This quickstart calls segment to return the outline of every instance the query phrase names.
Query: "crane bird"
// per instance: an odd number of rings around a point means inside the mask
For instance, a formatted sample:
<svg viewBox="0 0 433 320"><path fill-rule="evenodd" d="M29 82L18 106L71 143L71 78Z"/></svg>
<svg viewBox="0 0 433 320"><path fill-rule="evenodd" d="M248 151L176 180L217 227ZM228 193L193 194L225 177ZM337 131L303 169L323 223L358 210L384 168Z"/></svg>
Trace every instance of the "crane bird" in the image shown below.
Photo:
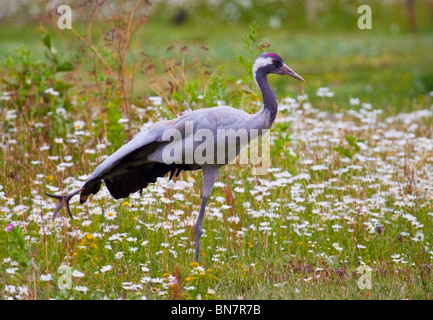
<svg viewBox="0 0 433 320"><path fill-rule="evenodd" d="M116 199L124 198L147 187L149 183L153 183L170 172L170 179L182 171L202 169L203 175L201 206L195 227L195 248L194 261L198 261L202 225L207 201L222 166L231 162L239 153L242 147L240 139L235 139L234 146L229 146L226 139L208 139L211 146L225 152L232 147L232 157L225 155L222 162L216 155L205 161L197 161L187 153L194 153L198 147L197 139L189 139L201 129L205 129L215 137L220 130L245 130L248 136L246 144L252 139L251 130L259 130L258 136L265 130L270 129L276 117L278 106L276 97L266 78L268 74L288 75L301 81L306 81L286 65L278 54L272 53L263 53L255 61L253 65L253 76L262 94L263 105L257 113L249 114L241 110L223 106L196 110L172 120L155 122L147 131L141 132L98 165L81 188L65 195L46 195L56 198L59 202L53 213L53 220L64 204L71 219L72 217L69 202L73 196L80 193L80 203L83 204L91 194L95 194L99 191L103 180L111 195ZM168 138L166 133L171 131L180 133ZM176 149L178 156L171 156ZM224 144L223 148L219 148L218 144ZM168 145L172 147L167 154ZM195 125L188 130L190 124Z"/></svg>

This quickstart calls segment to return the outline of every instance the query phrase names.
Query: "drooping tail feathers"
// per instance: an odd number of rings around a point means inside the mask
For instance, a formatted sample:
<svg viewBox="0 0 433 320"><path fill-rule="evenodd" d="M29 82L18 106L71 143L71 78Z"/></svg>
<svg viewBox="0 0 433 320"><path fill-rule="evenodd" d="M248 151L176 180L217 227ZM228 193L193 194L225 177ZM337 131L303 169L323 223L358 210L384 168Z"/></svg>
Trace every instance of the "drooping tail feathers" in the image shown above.
<svg viewBox="0 0 433 320"><path fill-rule="evenodd" d="M163 163L147 163L137 167L131 167L120 174L110 179L104 177L103 179L111 195L116 199L124 198L135 192L140 191L148 186L148 184L156 182L158 177L163 177L170 171L170 181L175 176L177 177L181 171L192 170L196 170L200 168L199 166L193 166L186 164L172 164L168 165ZM67 211L70 217L73 218L69 205L69 201L77 194L80 193L80 203L83 204L91 194L96 194L100 189L102 181L98 179L90 179L79 189L68 194L64 195L55 195L46 193L46 195L58 200L59 202L53 213L52 219L54 220L61 208L65 205Z"/></svg>

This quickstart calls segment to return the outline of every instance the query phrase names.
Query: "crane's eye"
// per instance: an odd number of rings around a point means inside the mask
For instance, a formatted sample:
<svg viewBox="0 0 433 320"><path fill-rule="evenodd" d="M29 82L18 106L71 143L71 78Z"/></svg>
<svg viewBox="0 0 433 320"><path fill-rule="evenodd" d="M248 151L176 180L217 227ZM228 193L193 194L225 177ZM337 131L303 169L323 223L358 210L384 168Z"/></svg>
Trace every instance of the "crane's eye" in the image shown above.
<svg viewBox="0 0 433 320"><path fill-rule="evenodd" d="M276 59L272 59L272 63L275 64L277 64L277 60Z"/></svg>

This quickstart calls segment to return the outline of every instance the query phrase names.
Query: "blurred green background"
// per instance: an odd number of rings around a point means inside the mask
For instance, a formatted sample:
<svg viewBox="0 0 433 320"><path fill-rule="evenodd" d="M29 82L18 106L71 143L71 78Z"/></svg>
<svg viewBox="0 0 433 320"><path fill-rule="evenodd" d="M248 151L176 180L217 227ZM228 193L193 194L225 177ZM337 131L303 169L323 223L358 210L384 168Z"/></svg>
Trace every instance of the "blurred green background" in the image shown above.
<svg viewBox="0 0 433 320"><path fill-rule="evenodd" d="M276 88L278 97L293 96L304 90L310 97L315 96L318 87L329 87L335 94L336 104L331 106L325 103L316 107L339 109L348 107L350 97L355 97L392 113L403 110L410 111L429 97L429 92L433 91L433 0L389 0L385 1L315 0L159 0L149 2L153 5L144 13L149 16L147 23L138 30L131 41L131 49L153 56L164 53L166 48L176 40L185 45L194 41L207 42L212 66L223 65L226 74L239 78L245 76L245 70L238 60L238 54L250 58L242 40L253 21L257 22L259 40L270 44L268 50L279 53L288 64L308 81L302 87L279 77L271 80ZM41 41L41 26L50 32L56 47L63 54L73 60L75 53L70 30L58 30L43 19L44 13L52 11L61 4L71 5L73 14L72 27L85 32L88 25L88 16L81 13L89 12L97 1L0 1L0 60L13 55L15 50L23 44L30 49L34 57L43 58L45 48ZM359 6L367 4L372 8L372 30L362 30L358 28L358 20L362 14L358 13ZM136 80L135 91L150 94L145 81ZM105 30L102 19L99 26L92 29L95 39L102 37L98 30ZM128 1L110 1L115 9L117 3ZM78 5L81 11L77 14Z"/></svg>

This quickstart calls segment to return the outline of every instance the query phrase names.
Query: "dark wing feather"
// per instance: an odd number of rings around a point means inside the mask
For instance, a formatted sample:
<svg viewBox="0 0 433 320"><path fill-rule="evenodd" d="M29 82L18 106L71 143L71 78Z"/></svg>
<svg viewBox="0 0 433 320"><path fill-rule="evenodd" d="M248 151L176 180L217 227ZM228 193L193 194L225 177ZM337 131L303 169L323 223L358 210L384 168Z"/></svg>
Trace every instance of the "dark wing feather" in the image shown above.
<svg viewBox="0 0 433 320"><path fill-rule="evenodd" d="M168 165L163 163L149 162L137 167L131 167L129 171L110 179L103 179L111 195L116 199L124 198L135 192L147 187L151 183L155 183L158 177L162 177L171 171L171 178L174 172L179 172L182 170L196 170L185 164L172 164Z"/></svg>
<svg viewBox="0 0 433 320"><path fill-rule="evenodd" d="M102 168L101 173L95 174L96 170L85 184L80 195L80 203L84 203L87 199L88 195L97 193L100 189L102 180L106 181L116 181L120 179L115 177L121 177L125 175L133 179L137 179L133 175L134 173L138 174L140 173L135 172L139 166L146 162L146 157L156 149L158 145L158 142L151 142L128 153L127 153L122 157L118 157L115 162L110 162L109 165L104 166L108 159L101 164L98 168ZM113 190L115 190L117 186L112 186Z"/></svg>
<svg viewBox="0 0 433 320"><path fill-rule="evenodd" d="M153 152L161 144L158 142L152 142L132 152L125 156L97 179L89 179L85 185L80 197L80 203L86 201L88 195L97 193L99 191L102 179L104 181L111 195L116 199L128 197L132 193L139 191L147 187L151 183L156 182L158 177L162 177L171 171L170 180L174 174L178 175L181 170L197 170L197 165L193 169L190 165L184 164L169 164L148 161L147 156Z"/></svg>
<svg viewBox="0 0 433 320"><path fill-rule="evenodd" d="M135 192L147 187L151 180L150 174L153 170L154 164L150 163L137 168L131 168L132 170L117 176L111 179L105 179L104 181L111 195L116 199L124 198Z"/></svg>

